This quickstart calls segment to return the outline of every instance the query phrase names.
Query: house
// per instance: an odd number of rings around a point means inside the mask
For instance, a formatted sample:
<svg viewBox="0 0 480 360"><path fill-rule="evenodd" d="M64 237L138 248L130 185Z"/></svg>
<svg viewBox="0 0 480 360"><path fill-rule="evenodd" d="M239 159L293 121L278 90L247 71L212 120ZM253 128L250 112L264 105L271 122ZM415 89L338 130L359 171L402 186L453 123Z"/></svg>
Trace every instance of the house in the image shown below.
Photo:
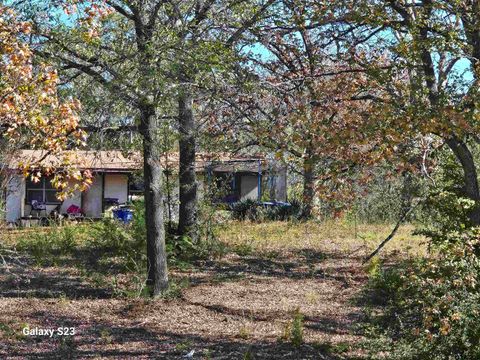
<svg viewBox="0 0 480 360"><path fill-rule="evenodd" d="M134 174L141 174L142 158L137 152L127 156L120 151L75 151L73 164L81 170L90 170L94 175L92 185L84 192L78 191L62 202L56 198L58 190L51 185L49 177L43 176L40 182L35 183L21 173L21 164L26 162L37 163L41 160L43 166L54 166L59 160L53 155L46 155L40 150L22 150L15 154L3 168L7 168L8 182L4 191L5 220L10 223L19 223L22 218L36 216L40 216L36 210L32 209L32 205L40 203L45 206L44 214L49 214L55 210L64 215L72 204L80 208L87 218L101 218L107 208L114 204L127 202L133 193L142 194L142 177ZM225 189L217 201L234 202L239 200L267 198L272 200L286 201L286 169L260 156L250 157L235 157L224 154L201 154L197 156L195 168L198 175L201 192L207 184L214 184ZM178 170L178 153L170 153L161 161L164 168Z"/></svg>
<svg viewBox="0 0 480 360"><path fill-rule="evenodd" d="M128 201L129 175L141 167L137 161L128 158L118 151L78 151L74 154L77 162L76 166L81 170L91 170L94 175L93 182L87 191L81 192L77 191L70 197L60 202L56 196L58 191L50 184L50 178L45 176L41 178L40 182L36 183L23 176L19 164L28 162L35 163L42 159L41 163L45 166L54 166L59 160L53 155L49 155L44 158L44 152L36 150L22 150L15 154L9 161L7 165L8 179L4 194L5 200L5 221L10 222L18 222L20 218L36 215L32 208L32 203L36 201L46 205L45 214L49 214L55 209L59 209L60 214L64 214L71 205L75 205L81 208L87 217L100 218L106 207L116 199L120 204Z"/></svg>

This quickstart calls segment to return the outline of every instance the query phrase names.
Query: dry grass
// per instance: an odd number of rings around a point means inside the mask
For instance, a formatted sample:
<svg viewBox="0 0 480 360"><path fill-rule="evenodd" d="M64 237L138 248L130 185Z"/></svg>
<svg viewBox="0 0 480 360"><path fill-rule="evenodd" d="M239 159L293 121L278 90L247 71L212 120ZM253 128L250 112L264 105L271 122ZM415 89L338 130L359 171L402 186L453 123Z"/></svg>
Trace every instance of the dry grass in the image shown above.
<svg viewBox="0 0 480 360"><path fill-rule="evenodd" d="M299 223L279 222L257 223L248 223L232 222L225 225L219 235L220 239L225 243L236 246L251 246L257 250L265 252L272 251L290 251L296 249L320 249L332 252L348 252L357 251L361 254L366 254L374 250L379 243L389 235L394 226L387 224L357 224L339 220L320 223L315 222ZM407 256L417 256L425 254L426 249L424 237L411 235L414 229L412 225L407 224L400 227L394 238L384 248L380 256L400 253Z"/></svg>
<svg viewBox="0 0 480 360"><path fill-rule="evenodd" d="M356 300L367 280L366 267L360 262L389 232L392 227L384 225L355 225L340 221L322 224L312 223L228 223L219 230L219 238L233 250L221 259L197 262L191 270L172 270L172 276L187 279L189 286L180 291L181 296L173 300L117 298L106 284L96 285L66 264L40 267L31 263L25 255L25 267L11 266L10 272L0 269L0 358L15 359L33 358L164 359L178 359L194 349L194 359L241 359L250 356L255 359L352 359L366 357L358 346L363 337L356 325L362 321L362 309ZM383 257L415 255L424 252L421 238L410 236L411 226L404 226L382 253ZM75 326L77 334L72 338L24 337L20 330L26 325L44 327ZM296 347L290 343L287 335L298 308L303 316L303 345ZM8 239L2 237L2 245L12 247L20 234L11 232Z"/></svg>

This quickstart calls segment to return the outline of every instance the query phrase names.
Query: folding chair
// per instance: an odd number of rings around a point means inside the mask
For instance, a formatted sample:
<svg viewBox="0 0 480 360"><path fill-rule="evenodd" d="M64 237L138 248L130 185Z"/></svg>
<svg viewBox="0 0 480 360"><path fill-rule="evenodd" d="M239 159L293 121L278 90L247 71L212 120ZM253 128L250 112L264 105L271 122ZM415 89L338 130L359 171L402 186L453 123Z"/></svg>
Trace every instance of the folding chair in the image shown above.
<svg viewBox="0 0 480 360"><path fill-rule="evenodd" d="M47 209L46 204L40 201L36 200L32 200L31 203L30 215L32 215L32 212L36 212L36 216L39 217L41 216L41 213L43 210L45 218L47 216L46 209Z"/></svg>

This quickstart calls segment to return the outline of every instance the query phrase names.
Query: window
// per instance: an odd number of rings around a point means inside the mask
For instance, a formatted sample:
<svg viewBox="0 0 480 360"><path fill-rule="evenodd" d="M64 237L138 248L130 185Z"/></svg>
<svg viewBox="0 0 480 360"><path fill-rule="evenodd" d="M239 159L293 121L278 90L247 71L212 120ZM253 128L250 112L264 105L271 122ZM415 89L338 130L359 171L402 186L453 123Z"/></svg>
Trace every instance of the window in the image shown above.
<svg viewBox="0 0 480 360"><path fill-rule="evenodd" d="M213 175L214 187L217 199L215 200L222 202L230 203L238 201L240 197L240 175L233 173L225 173L215 172Z"/></svg>
<svg viewBox="0 0 480 360"><path fill-rule="evenodd" d="M57 204L62 202L56 198L56 196L60 191L52 186L51 182L51 177L42 176L39 182L35 183L29 178L26 179L26 200L27 204L31 204L33 200L50 204Z"/></svg>

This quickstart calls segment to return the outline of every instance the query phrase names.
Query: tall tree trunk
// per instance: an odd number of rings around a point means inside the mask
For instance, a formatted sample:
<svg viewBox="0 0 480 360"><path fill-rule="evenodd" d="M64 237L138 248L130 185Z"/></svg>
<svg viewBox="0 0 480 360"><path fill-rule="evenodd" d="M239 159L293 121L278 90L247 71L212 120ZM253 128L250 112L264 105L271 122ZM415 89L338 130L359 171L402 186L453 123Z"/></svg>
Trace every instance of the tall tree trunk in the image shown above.
<svg viewBox="0 0 480 360"><path fill-rule="evenodd" d="M310 218L312 214L314 193L314 165L313 161L309 155L308 157L304 159L303 168L303 200L305 208L305 217Z"/></svg>
<svg viewBox="0 0 480 360"><path fill-rule="evenodd" d="M151 288L152 296L157 296L168 287L167 257L165 243L165 234L163 206L162 181L162 169L160 161L160 156L159 145L156 140L156 117L154 105L145 105L141 107L141 125L140 127L143 139L144 173L145 188L144 192L145 202L145 214L147 238L147 255L148 277L147 283Z"/></svg>
<svg viewBox="0 0 480 360"><path fill-rule="evenodd" d="M477 172L473 156L466 144L455 136L454 136L447 139L446 140L447 145L449 146L461 164L464 172L464 191L466 196L476 202L477 206L473 209L469 215L470 219L474 225L480 225L480 192L477 175Z"/></svg>
<svg viewBox="0 0 480 360"><path fill-rule="evenodd" d="M186 86L181 92L178 97L179 125L179 131L180 135L179 144L179 155L180 159L179 172L179 198L180 202L179 209L179 221L178 230L179 234L189 236L195 243L198 239L197 216L197 184L195 170L196 146L195 125L192 106L193 106L192 95Z"/></svg>

